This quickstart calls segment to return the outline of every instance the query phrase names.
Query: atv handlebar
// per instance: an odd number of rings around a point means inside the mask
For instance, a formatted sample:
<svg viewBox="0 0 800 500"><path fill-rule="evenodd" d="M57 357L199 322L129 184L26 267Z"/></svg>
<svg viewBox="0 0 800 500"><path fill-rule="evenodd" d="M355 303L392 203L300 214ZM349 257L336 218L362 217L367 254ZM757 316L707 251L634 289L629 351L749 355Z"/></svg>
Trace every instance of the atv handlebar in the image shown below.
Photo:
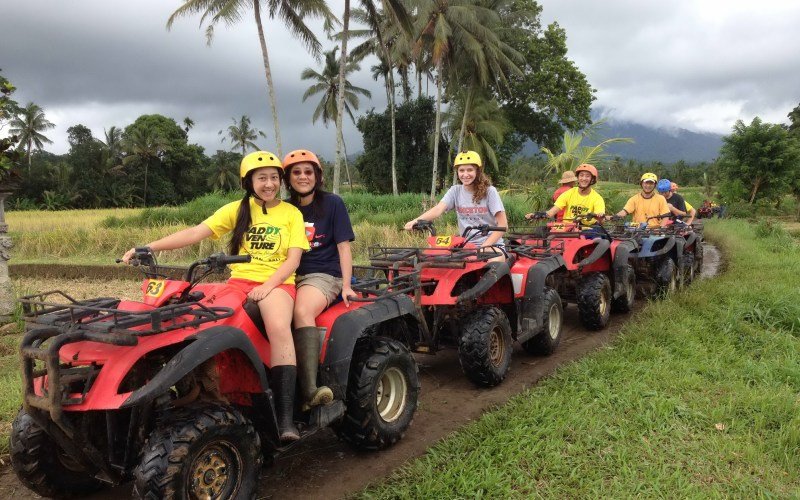
<svg viewBox="0 0 800 500"><path fill-rule="evenodd" d="M422 219L418 219L412 227L412 230L423 231L428 231L432 237L437 235L435 228L432 221Z"/></svg>

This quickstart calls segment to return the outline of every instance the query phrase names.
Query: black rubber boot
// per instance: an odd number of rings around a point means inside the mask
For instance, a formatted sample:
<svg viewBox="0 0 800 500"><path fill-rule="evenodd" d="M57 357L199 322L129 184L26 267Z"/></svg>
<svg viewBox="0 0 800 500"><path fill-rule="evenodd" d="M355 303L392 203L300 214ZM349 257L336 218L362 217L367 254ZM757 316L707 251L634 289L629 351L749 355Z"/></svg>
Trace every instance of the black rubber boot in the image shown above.
<svg viewBox="0 0 800 500"><path fill-rule="evenodd" d="M297 374L297 370L296 366L290 365L280 365L271 368L275 397L275 402L280 439L281 442L291 442L299 439L299 433L293 422L295 389Z"/></svg>
<svg viewBox="0 0 800 500"><path fill-rule="evenodd" d="M316 406L327 404L333 401L333 393L327 386L317 387L317 378L320 352L319 337L319 330L315 327L302 327L294 330L294 338L298 369L298 378L304 411Z"/></svg>

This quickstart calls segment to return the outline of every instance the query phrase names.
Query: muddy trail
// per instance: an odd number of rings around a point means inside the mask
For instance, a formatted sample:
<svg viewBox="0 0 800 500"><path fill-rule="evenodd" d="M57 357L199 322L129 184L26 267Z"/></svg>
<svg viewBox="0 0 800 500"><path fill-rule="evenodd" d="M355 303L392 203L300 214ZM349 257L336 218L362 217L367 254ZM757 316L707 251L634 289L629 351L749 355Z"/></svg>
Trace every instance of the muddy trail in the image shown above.
<svg viewBox="0 0 800 500"><path fill-rule="evenodd" d="M563 338L556 352L547 358L528 355L517 343L507 378L500 386L490 389L478 389L463 376L455 349L443 351L435 355L415 355L419 366L421 386L419 406L412 425L402 440L390 449L375 453L355 451L342 441L330 429L319 432L277 458L272 466L265 467L262 472L258 499L285 498L341 498L357 492L373 482L382 480L410 459L423 455L429 447L483 414L487 410L504 403L513 396L534 385L542 378L552 373L559 367L609 343L621 328L636 312L629 315L613 315L609 326L601 332L588 332L578 322L576 305L566 307ZM20 484L9 466L0 469L0 497L18 500L40 498ZM703 278L717 275L721 266L720 254L715 247L705 244ZM125 485L88 497L94 500L107 500L130 497L131 486Z"/></svg>

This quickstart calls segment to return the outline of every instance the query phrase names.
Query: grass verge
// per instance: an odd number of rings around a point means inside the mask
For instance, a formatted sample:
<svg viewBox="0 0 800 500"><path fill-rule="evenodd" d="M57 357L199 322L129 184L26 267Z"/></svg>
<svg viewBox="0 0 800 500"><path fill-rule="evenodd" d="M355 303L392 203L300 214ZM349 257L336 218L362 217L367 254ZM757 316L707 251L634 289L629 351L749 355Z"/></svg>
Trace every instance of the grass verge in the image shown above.
<svg viewBox="0 0 800 500"><path fill-rule="evenodd" d="M727 273L715 279L702 281L662 302L649 304L624 327L614 345L560 369L557 374L431 448L426 455L405 465L386 481L362 492L360 498L520 498L543 497L570 498L595 497L792 497L800 491L800 338L800 293L796 278L800 273L800 254L797 244L785 239L774 227L757 229L743 221L716 221L707 225L707 237L720 246L727 259Z"/></svg>

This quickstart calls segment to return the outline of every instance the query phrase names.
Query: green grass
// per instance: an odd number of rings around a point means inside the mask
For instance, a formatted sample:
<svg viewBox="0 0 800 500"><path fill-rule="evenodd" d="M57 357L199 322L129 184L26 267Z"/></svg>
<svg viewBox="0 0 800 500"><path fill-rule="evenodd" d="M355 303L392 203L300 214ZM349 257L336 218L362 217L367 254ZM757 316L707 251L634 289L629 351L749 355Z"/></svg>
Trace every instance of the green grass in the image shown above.
<svg viewBox="0 0 800 500"><path fill-rule="evenodd" d="M714 280L701 281L665 301L647 305L622 331L612 346L560 369L555 375L430 449L425 456L409 463L388 480L359 494L363 498L520 498L543 497L568 498L601 497L796 497L800 492L800 341L800 289L796 286L800 268L800 252L796 243L788 243L775 227L753 226L743 221L715 221L706 225L707 237L720 246L727 260L727 272Z"/></svg>

